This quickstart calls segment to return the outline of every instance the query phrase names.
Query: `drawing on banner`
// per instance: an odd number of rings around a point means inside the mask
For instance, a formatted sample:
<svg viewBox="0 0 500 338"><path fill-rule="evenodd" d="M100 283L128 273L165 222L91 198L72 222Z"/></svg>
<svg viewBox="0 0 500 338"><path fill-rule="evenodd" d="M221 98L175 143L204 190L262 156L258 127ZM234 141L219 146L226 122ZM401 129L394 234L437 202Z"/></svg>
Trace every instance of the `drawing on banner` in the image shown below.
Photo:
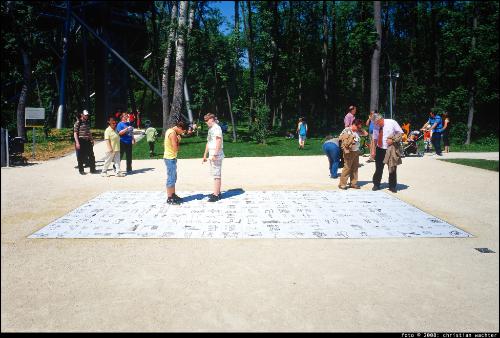
<svg viewBox="0 0 500 338"><path fill-rule="evenodd" d="M164 192L136 191L120 192L110 191L100 195L34 233L29 238L197 238L220 239L263 238L315 238L319 239L334 238L345 239L358 238L409 237L471 237L471 235L392 196L378 192L365 191L351 192L323 191L256 191L233 193L227 193L223 199L207 207L206 194L199 192L183 192L186 201L180 205L166 205ZM124 203L128 203L126 218L122 213Z"/></svg>

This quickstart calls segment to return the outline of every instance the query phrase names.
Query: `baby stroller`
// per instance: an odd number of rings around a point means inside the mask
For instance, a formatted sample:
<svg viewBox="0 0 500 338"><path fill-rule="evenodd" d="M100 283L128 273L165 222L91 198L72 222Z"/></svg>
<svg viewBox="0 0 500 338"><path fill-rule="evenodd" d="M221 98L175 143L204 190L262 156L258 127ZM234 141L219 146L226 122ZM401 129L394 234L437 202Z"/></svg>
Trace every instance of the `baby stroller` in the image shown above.
<svg viewBox="0 0 500 338"><path fill-rule="evenodd" d="M418 149L418 141L422 139L424 135L424 134L419 131L412 131L409 136L407 140L407 142L404 146L403 151L405 157L409 156L412 154L414 154L418 156L423 156L423 152L419 152Z"/></svg>

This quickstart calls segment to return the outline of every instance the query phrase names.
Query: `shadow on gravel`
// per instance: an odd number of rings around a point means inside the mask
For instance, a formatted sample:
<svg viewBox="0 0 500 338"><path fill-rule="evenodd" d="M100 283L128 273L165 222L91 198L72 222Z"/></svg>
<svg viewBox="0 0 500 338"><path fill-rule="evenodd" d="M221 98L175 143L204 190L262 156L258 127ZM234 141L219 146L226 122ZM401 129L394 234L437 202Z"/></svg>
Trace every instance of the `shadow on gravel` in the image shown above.
<svg viewBox="0 0 500 338"><path fill-rule="evenodd" d="M373 182L371 181L358 181L357 184L361 187L365 186L366 184L368 187L372 187L373 186ZM397 191L401 190L405 190L409 188L409 186L407 185L398 183L396 189L397 187ZM390 188L389 187L388 183L381 183L380 186L380 190L386 189Z"/></svg>
<svg viewBox="0 0 500 338"><path fill-rule="evenodd" d="M42 163L38 163L22 162L13 162L15 163L10 162L8 167L6 166L1 167L4 168L13 168L24 167L28 167L38 165Z"/></svg>
<svg viewBox="0 0 500 338"><path fill-rule="evenodd" d="M156 168L141 168L143 169L132 170L131 172L127 172L126 174L127 176L130 175L139 174L154 170Z"/></svg>

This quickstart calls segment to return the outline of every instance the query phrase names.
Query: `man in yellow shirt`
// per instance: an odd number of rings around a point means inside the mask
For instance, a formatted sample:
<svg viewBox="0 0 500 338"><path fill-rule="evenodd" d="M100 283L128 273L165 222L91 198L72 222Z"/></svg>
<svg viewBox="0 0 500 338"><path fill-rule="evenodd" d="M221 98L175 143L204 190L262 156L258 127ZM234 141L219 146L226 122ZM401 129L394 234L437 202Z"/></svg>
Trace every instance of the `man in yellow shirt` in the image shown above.
<svg viewBox="0 0 500 338"><path fill-rule="evenodd" d="M181 198L175 194L175 185L177 178L177 154L179 149L179 145L181 137L180 135L184 134L186 130L186 124L182 121L178 121L175 126L167 130L165 134L164 145L164 156L163 156L167 171L167 179L166 183L167 197L167 204L179 205L182 201L182 198Z"/></svg>

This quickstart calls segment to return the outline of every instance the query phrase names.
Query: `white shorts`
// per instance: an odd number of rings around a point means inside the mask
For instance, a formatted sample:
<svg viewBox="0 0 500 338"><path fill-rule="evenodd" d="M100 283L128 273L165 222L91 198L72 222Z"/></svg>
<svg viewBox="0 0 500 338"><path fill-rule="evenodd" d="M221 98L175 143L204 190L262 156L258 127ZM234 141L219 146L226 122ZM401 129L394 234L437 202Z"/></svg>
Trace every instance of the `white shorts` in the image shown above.
<svg viewBox="0 0 500 338"><path fill-rule="evenodd" d="M215 160L209 160L210 166L210 174L215 178L221 178L221 170L222 162L223 158L218 158Z"/></svg>

